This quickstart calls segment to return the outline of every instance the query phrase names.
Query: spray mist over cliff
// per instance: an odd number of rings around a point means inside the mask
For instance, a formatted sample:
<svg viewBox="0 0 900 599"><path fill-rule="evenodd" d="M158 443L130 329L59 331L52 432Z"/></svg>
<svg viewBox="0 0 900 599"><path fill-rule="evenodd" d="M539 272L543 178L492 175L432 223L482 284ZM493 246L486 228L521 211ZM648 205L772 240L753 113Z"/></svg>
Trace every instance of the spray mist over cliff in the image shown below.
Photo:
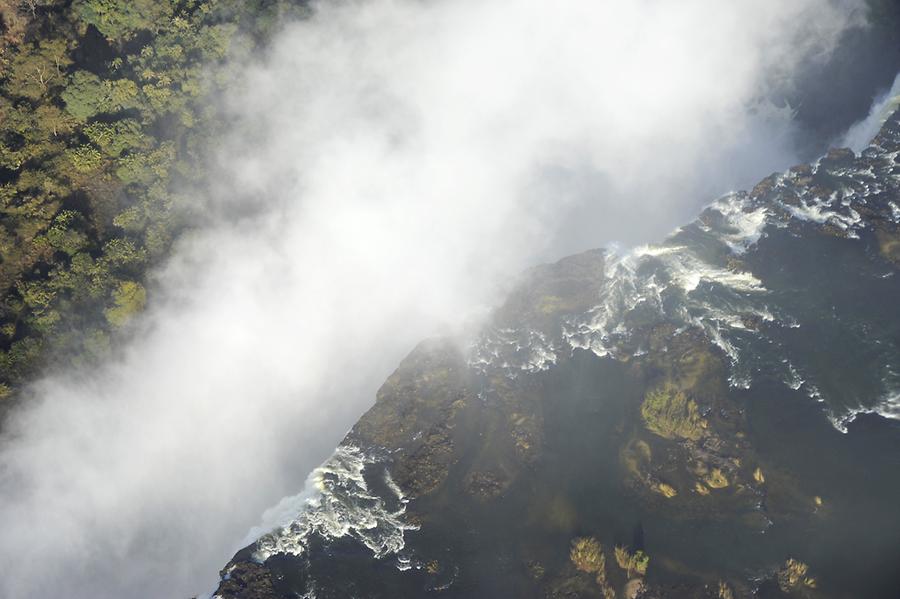
<svg viewBox="0 0 900 599"><path fill-rule="evenodd" d="M117 359L94 372L54 374L33 385L33 398L8 424L0 457L1 596L8 597L183 597L210 589L218 571L265 508L298 491L308 472L327 455L372 398L379 382L419 338L454 330L500 292L504 279L533 262L616 241L628 244L657 238L715 195L794 163L792 110L769 103L802 65L826 59L844 31L861 23L857 4L813 0L574 2L551 4L529 0L322 2L307 21L286 25L265 55L246 67L243 86L223 100L234 114L233 134L219 147L203 228L183 241L159 276L150 306L135 336Z"/></svg>

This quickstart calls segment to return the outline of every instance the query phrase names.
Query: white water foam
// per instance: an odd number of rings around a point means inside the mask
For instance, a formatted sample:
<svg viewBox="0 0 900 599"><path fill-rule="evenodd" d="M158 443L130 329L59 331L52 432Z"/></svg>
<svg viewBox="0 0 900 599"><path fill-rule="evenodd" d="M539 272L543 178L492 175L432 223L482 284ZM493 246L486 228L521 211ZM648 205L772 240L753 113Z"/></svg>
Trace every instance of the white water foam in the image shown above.
<svg viewBox="0 0 900 599"><path fill-rule="evenodd" d="M315 534L324 539L333 539L349 536L364 544L377 559L402 550L405 544L404 535L407 530L414 530L418 528L404 521L407 500L386 469L383 474L385 485L395 496L391 498L383 498L371 492L364 477L364 471L370 467L379 467L379 461L368 458L358 447L341 444L330 459L311 474L314 492L308 491L282 501L276 509L281 514L293 512L291 520L258 539L253 558L261 562L276 554L303 555L308 549L310 537ZM390 502L397 507L388 507Z"/></svg>
<svg viewBox="0 0 900 599"><path fill-rule="evenodd" d="M804 390L813 400L825 402L820 389L799 372L782 348L750 322L793 328L800 326L795 316L777 312L767 304L768 292L759 278L735 264L721 265L701 256L682 241L693 227L725 247L736 258L751 250L765 235L768 227L786 228L791 220L830 226L847 238L856 240L869 225L862 215L862 207L894 222L900 222L900 207L894 200L884 201L882 193L898 193L894 153L872 145L862 157L845 155L822 159L807 170L791 170L774 177L770 200L759 201L742 192L729 193L712 203L702 217L691 226L677 230L667 243L638 247L622 253L608 252L605 256L604 280L594 307L584 313L565 316L556 331L537 332L524 325L520 328L494 329L484 334L473 347L471 362L480 372L496 367L514 376L519 372L541 372L557 362L563 353L579 349L618 359L630 336L635 315L672 323L679 330L690 328L701 331L730 361L729 383L735 388L749 388L760 365L744 365L744 354L750 341L768 341L771 364L766 365L792 390ZM846 430L846 424L863 411L874 411L891 418L900 418L900 401L895 394L878 401L875 407L827 414L837 430ZM824 195L815 178L822 176L835 191Z"/></svg>
<svg viewBox="0 0 900 599"><path fill-rule="evenodd" d="M710 207L721 214L727 226L730 230L720 234L720 239L726 243L734 254L741 254L757 243L764 234L765 229L769 221L770 212L766 207L748 208L745 195L740 193L730 193L715 201Z"/></svg>

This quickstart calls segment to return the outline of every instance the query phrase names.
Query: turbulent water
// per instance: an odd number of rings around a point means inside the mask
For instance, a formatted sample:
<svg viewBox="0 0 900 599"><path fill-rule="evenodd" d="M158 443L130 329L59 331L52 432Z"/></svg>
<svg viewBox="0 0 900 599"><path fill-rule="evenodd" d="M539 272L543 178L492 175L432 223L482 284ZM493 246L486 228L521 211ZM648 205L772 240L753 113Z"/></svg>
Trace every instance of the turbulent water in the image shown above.
<svg viewBox="0 0 900 599"><path fill-rule="evenodd" d="M612 423L625 398L641 394L621 368L653 351L666 353L668 345L650 349L648 332L667 325L670 337L696 333L717 350L727 368L727 383L737 398L757 398L739 411L758 419L771 419L781 409L771 398L800 394L819 407L834 428L844 433L863 412L900 420L900 244L900 111L889 118L874 141L858 155L848 150L833 151L816 163L771 176L750 191L729 193L711 204L696 221L673 232L664 242L623 252L599 251L573 258L577 275L554 283L565 292L541 295L535 309L503 308L470 345L462 366L480 389L475 403L508 411L515 451L527 472L540 462L543 468L517 478L532 481L500 511L487 509L478 525L483 502L466 509L466 493L493 497L492 485L505 490L501 481L453 473L456 461L442 467L464 482L420 503L419 513L435 522L430 530L406 512L413 498L395 481L396 459L411 459L419 471L404 481L413 487L432 476L455 424L407 429L404 423L389 420L372 426L376 440L403 434L405 441L358 443L353 434L311 478L307 490L275 507L266 531L225 569L220 597L279 597L270 585L307 597L330 597L345 591L367 597L456 587L457 596L482 596L455 583L466 554L471 537L456 537L454 518L462 516L471 535L494 529L522 543L544 545L545 532L513 532L518 518L535 510L527 501L551 488L567 488L586 469L600 469L602 478L617 476L616 446L604 444L623 435ZM747 580L763 580L759 571L747 573L747 563L761 563L774 551L759 534L796 546L809 536L804 523L778 522L751 484L733 486L752 498L740 521L750 536L739 564L723 562L720 567L744 570ZM608 527L621 527L632 517L664 529L679 530L676 518L657 507L639 514L612 481L579 482L568 500ZM543 416L544 432L530 426L529 400L503 404L504 378L522 398L535 393L576 397L585 392L607 398L566 424L564 402ZM704 568L716 559L696 548L723 542L728 527L698 533L693 545L679 546L670 534L657 549L685 557L695 552ZM833 473L815 473L815 459L771 456L772 462L793 462L803 486L821 485L843 469L848 455L835 453ZM265 589L243 579L228 587L231 577L248 564L264 564ZM433 366L411 371L417 385L434 385L434 373L454 372L454 366ZM750 436L760 448L758 460L785 438L765 431ZM461 455L476 454L492 442L483 432L467 436ZM806 444L831 452L836 443L814 425ZM480 572L506 590L521 576ZM421 556L452 544L460 553L429 562ZM449 398L438 421L453 422L459 408ZM533 457L534 444L555 445L558 449ZM582 432L587 441L576 441L581 423L595 417L600 419ZM890 468L891 458L872 458L871 468ZM892 506L893 486L874 502ZM406 382L397 393L416 396L418 387ZM419 534L418 552L408 550L407 536ZM823 536L841 528L835 524L822 524ZM490 552L488 541L479 536L478 551ZM561 296L587 296L583 305ZM696 455L710 456L718 450L706 448ZM835 491L835 513L843 509ZM607 497L599 509L596 497Z"/></svg>
<svg viewBox="0 0 900 599"><path fill-rule="evenodd" d="M327 462L313 472L311 479L315 492L310 496L306 493L288 500L286 504L295 506L299 516L275 532L263 535L257 542L253 557L261 562L276 554L302 555L307 549L312 535L328 538L336 538L349 535L367 547L376 558L395 553L403 548L403 531L417 528L402 521L406 504L404 495L393 481L388 471L383 468L381 481L389 492L382 495L371 489L363 473L368 469L374 471L380 460L368 457L357 447L343 444Z"/></svg>
<svg viewBox="0 0 900 599"><path fill-rule="evenodd" d="M862 351L871 355L870 371L879 383L871 393L849 400L820 380L803 348L791 346L791 338L804 334L803 322L820 321L820 315L809 310L816 300L784 302L776 289L779 283L768 279L767 264L759 263L757 246L769 236L792 237L804 244L817 243L809 238L810 227L825 229L851 243L871 234L879 222L900 223L900 164L897 159L900 133L894 120L875 143L856 156L836 152L806 168L799 168L771 177L751 193L733 192L715 201L695 222L674 232L663 244L640 247L624 253L608 252L600 302L586 313L567 320L559 329L547 331L497 328L484 335L475 346L471 364L480 368L505 368L512 377L518 372L542 371L557 362L558 355L585 348L600 356L623 356L644 350L629 343L635 322L664 321L700 330L730 358L732 386L749 389L755 378L763 374L778 376L789 388L802 390L825 403L833 424L842 431L857 413L867 411L893 418L900 417L900 352L894 330L868 327L867 315L833 314L834 327L852 331L855 348L841 347L841 351ZM857 274L874 282L894 276L892 270L875 268ZM821 269L822 263L810 263L809 269Z"/></svg>

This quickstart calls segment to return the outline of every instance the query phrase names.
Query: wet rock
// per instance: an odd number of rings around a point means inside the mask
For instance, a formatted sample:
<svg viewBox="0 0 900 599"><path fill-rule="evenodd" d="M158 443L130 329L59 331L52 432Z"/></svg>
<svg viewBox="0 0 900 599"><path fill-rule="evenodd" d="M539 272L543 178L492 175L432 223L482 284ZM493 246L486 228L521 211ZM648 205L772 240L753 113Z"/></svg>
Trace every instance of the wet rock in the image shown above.
<svg viewBox="0 0 900 599"><path fill-rule="evenodd" d="M509 480L501 473L491 472L474 472L468 478L466 486L467 490L470 494L482 499L491 499L502 494L509 484Z"/></svg>
<svg viewBox="0 0 900 599"><path fill-rule="evenodd" d="M445 481L454 456L454 436L455 416L466 404L468 397L465 362L459 348L449 340L432 340L419 345L400 365L378 392L375 405L360 419L348 435L345 442L365 447L378 447L392 451L394 479L406 493L417 496L432 492Z"/></svg>
<svg viewBox="0 0 900 599"><path fill-rule="evenodd" d="M529 270L517 283L471 351L444 339L425 342L408 356L378 392L377 401L345 439L384 458L377 465L387 469L410 503L405 520L419 527L404 550L403 566L423 576L441 572L441 589L455 581L456 562L467 581L449 594L458 597L479 584L472 573L489 571L516 585L520 597L607 597L611 596L724 599L751 596L758 582L745 573L769 571L768 585L775 594L806 594L814 585L805 565L792 559L776 570L783 553L735 566L732 571L704 570L699 558L653 548L658 535L669 534L668 547L691 542L674 536L702 528L756 535L772 526L809 530L839 509L838 493L825 505L795 466L766 453L773 446L757 445L767 423L748 415L749 378L771 366L762 359L785 349L776 342L801 345L811 328L778 312L780 301L804 302L787 282L768 289L769 280L806 275L788 261L807 239L825 253L815 257L826 271L865 257L880 275L900 261L900 235L890 203L897 196L893 180L874 181L888 159L877 148L857 157L845 150L833 151L817 165L797 167L763 181L749 194L736 194L642 258L617 267L617 256L599 250ZM815 381L802 369L814 359L776 363L762 383L775 385L783 378L800 405ZM235 597L266 598L273 580L251 569L223 580L223 587ZM760 213L766 219L757 244L748 247L738 224ZM653 568L648 577L644 540L624 549L635 520L647 524L647 551L653 554ZM900 123L896 117L880 141L900 150ZM691 299L716 292L724 298L711 310ZM604 316L623 307L628 308L606 329ZM617 568L608 563L601 541L614 549ZM629 285L644 285L656 293L633 294ZM473 547L491 546L475 563ZM379 578L371 594L385 594ZM327 547L322 561L336 558ZM783 255L786 265L769 265ZM260 595L238 595L248 588Z"/></svg>
<svg viewBox="0 0 900 599"><path fill-rule="evenodd" d="M896 266L900 266L900 228L885 226L877 227L875 232L879 250L882 256Z"/></svg>
<svg viewBox="0 0 900 599"><path fill-rule="evenodd" d="M282 596L275 592L270 571L263 565L251 562L237 562L222 573L222 581L216 592L216 596L222 599L278 599Z"/></svg>

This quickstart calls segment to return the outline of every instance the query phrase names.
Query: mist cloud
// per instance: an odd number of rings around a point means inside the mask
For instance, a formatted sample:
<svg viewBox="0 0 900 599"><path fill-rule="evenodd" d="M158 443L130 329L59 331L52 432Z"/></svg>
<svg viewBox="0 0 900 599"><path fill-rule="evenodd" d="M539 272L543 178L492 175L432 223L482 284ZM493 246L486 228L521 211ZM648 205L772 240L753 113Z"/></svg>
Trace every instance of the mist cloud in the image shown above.
<svg viewBox="0 0 900 599"><path fill-rule="evenodd" d="M878 133L888 118L900 105L900 74L898 74L889 90L877 96L867 117L852 125L846 133L837 141L836 145L842 147L848 147L857 152L862 151Z"/></svg>
<svg viewBox="0 0 900 599"><path fill-rule="evenodd" d="M208 196L196 198L206 216L200 230L182 242L158 274L149 311L119 358L96 372L50 374L31 389L35 398L8 423L0 456L0 597L186 597L210 589L221 567L266 507L299 490L309 470L322 461L373 398L378 384L421 337L456 330L500 293L507 278L530 263L613 242L630 244L658 238L716 195L794 163L791 110L770 104L804 62L826 59L843 30L860 22L857 4L820 0L723 2L715 0L550 3L525 0L373 1L322 3L308 21L287 25L264 56L245 66L243 85L223 100L234 117L232 133L214 157Z"/></svg>

